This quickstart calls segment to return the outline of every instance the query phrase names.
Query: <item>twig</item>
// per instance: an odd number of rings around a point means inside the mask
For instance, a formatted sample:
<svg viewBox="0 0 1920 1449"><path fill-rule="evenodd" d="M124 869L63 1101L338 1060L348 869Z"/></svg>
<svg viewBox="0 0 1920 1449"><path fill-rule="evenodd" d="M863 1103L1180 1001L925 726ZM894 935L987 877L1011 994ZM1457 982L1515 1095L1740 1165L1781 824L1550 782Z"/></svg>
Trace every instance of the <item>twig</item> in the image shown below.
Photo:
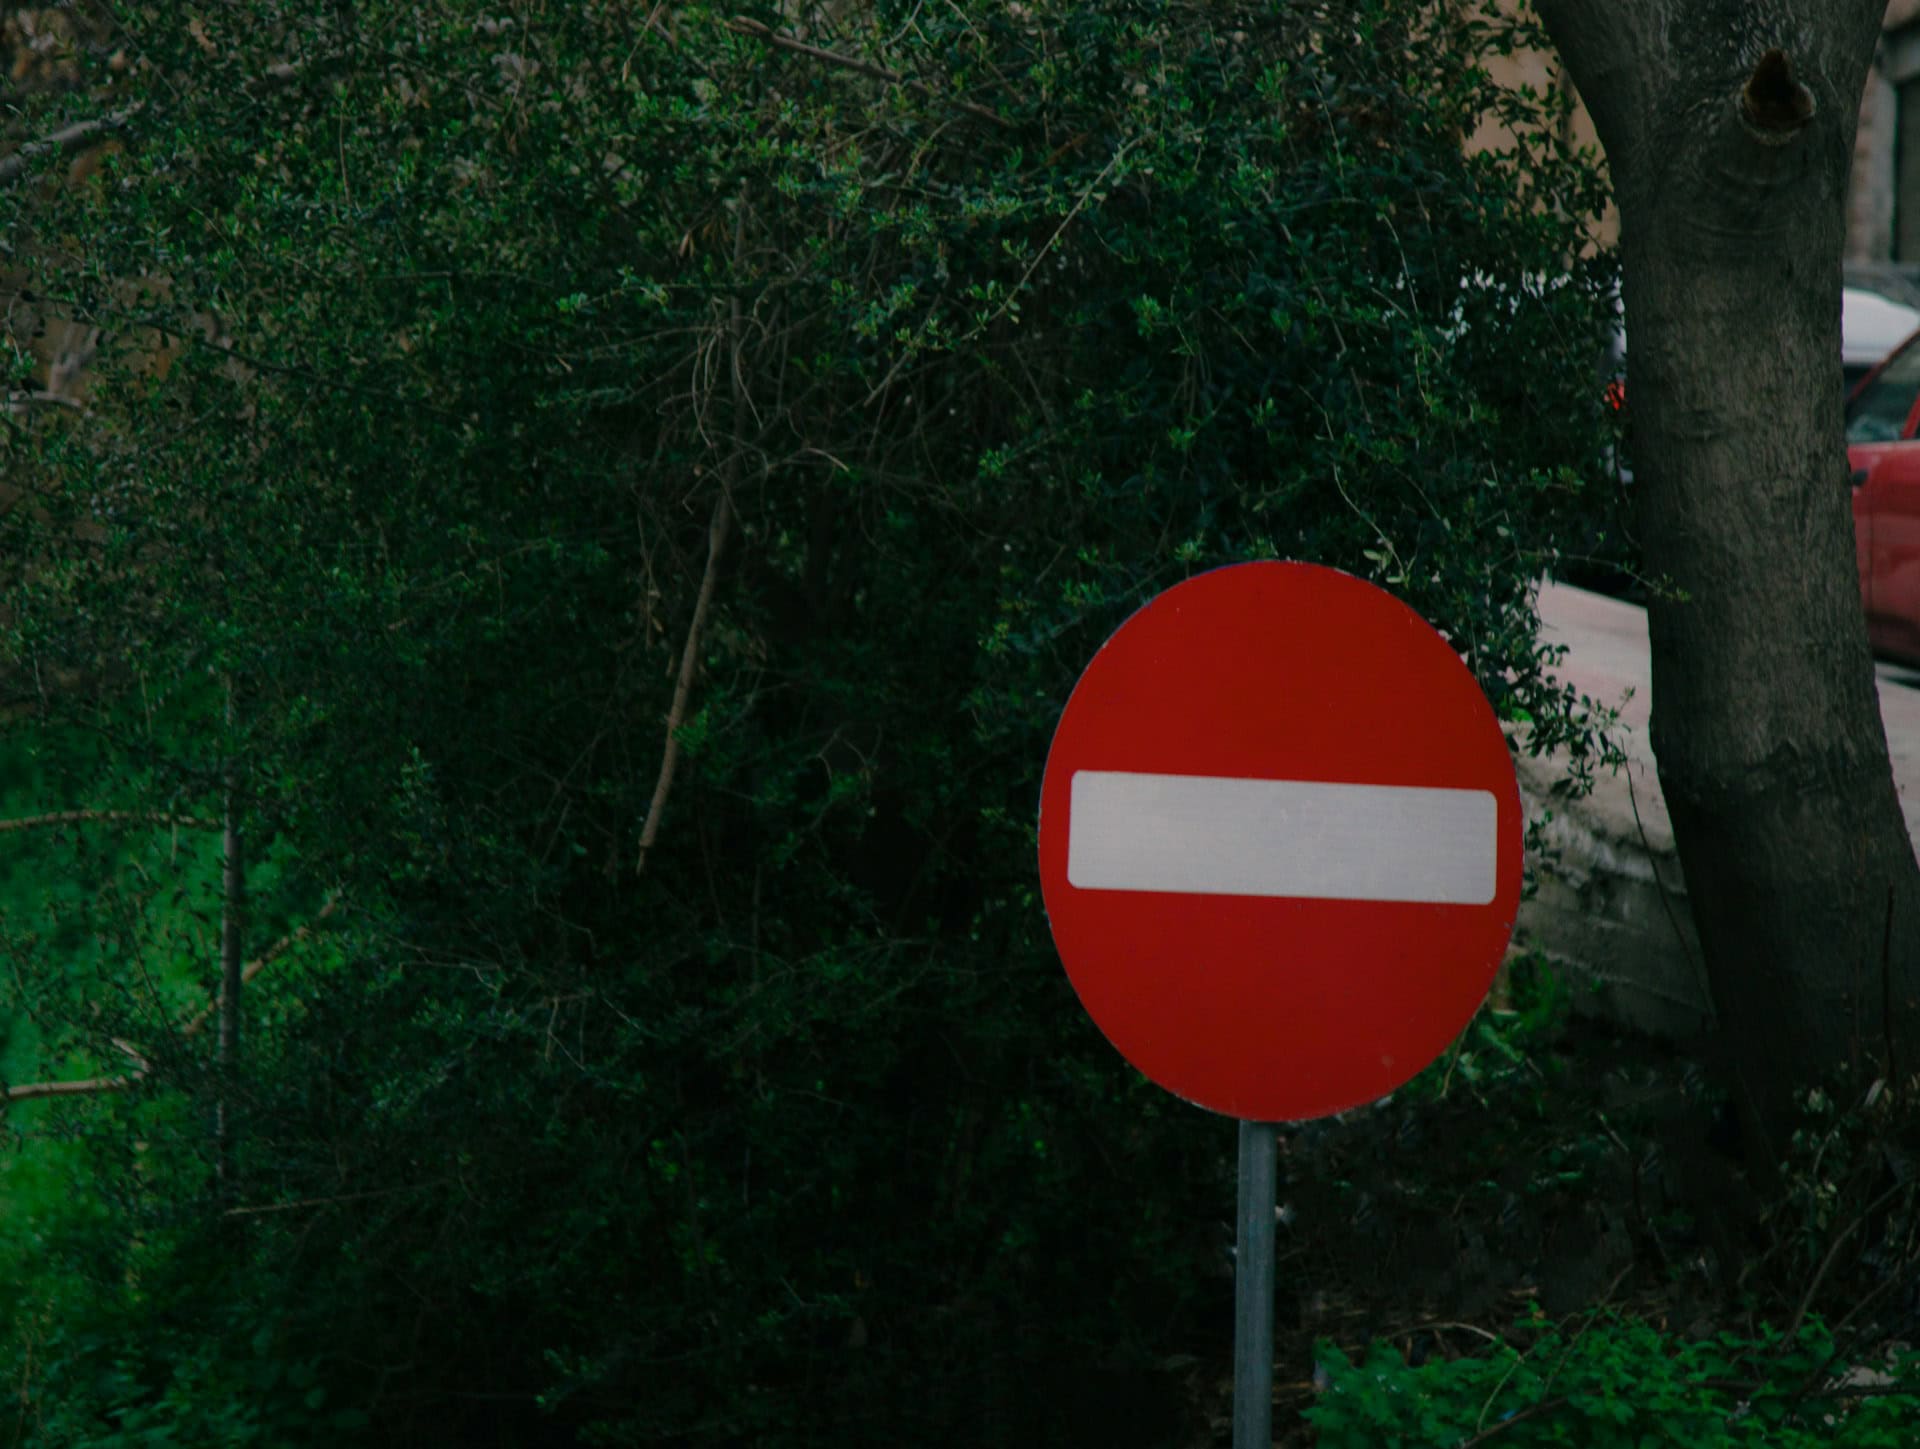
<svg viewBox="0 0 1920 1449"><path fill-rule="evenodd" d="M294 378L337 391L377 398L422 413L447 418L459 416L455 411L401 393L394 387L355 382L331 376L302 365L271 360L203 335L198 328L181 328L170 321L137 311L97 302L78 303L67 297L52 297L47 299L72 309L73 315L92 320L113 320L126 326L148 328L159 334L163 341L177 341L204 351L214 352L248 369ZM14 399L29 402L48 402L48 394L15 394ZM74 400L61 398L61 405L78 405Z"/></svg>
<svg viewBox="0 0 1920 1449"><path fill-rule="evenodd" d="M136 105L102 117L77 122L52 133L43 139L24 144L11 154L0 159L0 186L10 185L26 174L30 165L41 156L60 153L77 147L98 135L123 129L127 123L143 107Z"/></svg>
<svg viewBox="0 0 1920 1449"><path fill-rule="evenodd" d="M37 1098L125 1090L148 1074L149 1062L135 1045L119 1038L112 1038L112 1045L135 1062L138 1069L126 1076L85 1079L67 1082L43 1082L10 1087L0 1083L0 1104ZM310 936L318 922L332 914L340 902L337 891L328 898L313 919L273 944L266 952L245 965L241 981L249 981L291 947ZM181 1028L180 1037L185 1038L196 1034L213 1015L216 1007L211 1003Z"/></svg>
<svg viewBox="0 0 1920 1449"><path fill-rule="evenodd" d="M0 1104L65 1095L82 1095L117 1091L128 1089L145 1075L142 1070L124 1076L35 1083L14 1086L0 1085Z"/></svg>
<svg viewBox="0 0 1920 1449"><path fill-rule="evenodd" d="M1710 1012L1714 1005L1711 982L1703 962L1696 960L1688 944L1659 868L1659 861L1647 835L1638 806L1632 775L1632 760L1626 757L1620 764L1627 783L1630 805L1642 846L1646 853L1657 891L1677 944L1703 992Z"/></svg>
<svg viewBox="0 0 1920 1449"><path fill-rule="evenodd" d="M208 830L221 828L219 821L159 812L104 810L76 810L51 813L0 821L0 833L78 823L113 822L130 822Z"/></svg>
<svg viewBox="0 0 1920 1449"><path fill-rule="evenodd" d="M1893 1001L1891 971L1891 953L1895 908L1895 886L1890 882L1888 886L1881 967L1884 1048L1886 1056L1885 1076L1889 1092L1898 1094L1900 1082L1896 1065Z"/></svg>
<svg viewBox="0 0 1920 1449"><path fill-rule="evenodd" d="M1447 1065L1443 1075L1438 1095L1443 1100L1447 1097L1457 1064L1463 1051L1465 1040L1474 1022L1478 1017L1478 1010L1475 1015L1456 1037L1448 1054Z"/></svg>
<svg viewBox="0 0 1920 1449"><path fill-rule="evenodd" d="M1049 254L1060 237L1085 207L1095 192L1137 142L1137 137L1120 143L1101 171L1083 188L1067 214L1056 227L999 306L987 317L973 327L959 342L964 343L979 336L1012 306L1036 270ZM876 388L866 400L869 404L881 389Z"/></svg>
<svg viewBox="0 0 1920 1449"><path fill-rule="evenodd" d="M674 779L680 748L679 731L683 723L697 666L699 645L715 586L719 562L731 522L731 496L724 492L717 503L710 528L707 561L682 654L674 695L666 722L666 738L662 762L640 838L635 867L636 877L643 871L649 853L657 837L662 813Z"/></svg>
<svg viewBox="0 0 1920 1449"><path fill-rule="evenodd" d="M36 407L57 407L77 411L84 411L84 405L80 400L55 391L45 390L22 389L9 392L5 399L5 406L10 413Z"/></svg>
<svg viewBox="0 0 1920 1449"><path fill-rule="evenodd" d="M725 22L725 27L734 33L753 37L767 44L891 84L900 86L928 99L949 103L968 114L1000 127L1009 127L1011 123L987 107L958 98L940 96L924 83L874 63L838 53L779 33L759 21L737 16Z"/></svg>
<svg viewBox="0 0 1920 1449"><path fill-rule="evenodd" d="M679 732L684 720L698 663L699 646L715 588L719 565L732 520L732 474L737 468L737 451L729 462L709 529L708 554L682 653L675 689L666 721L666 735L661 766L643 825L636 854L635 877L641 874L656 839L677 766L680 749ZM737 432L745 406L740 354L742 313L737 289L730 301L730 386L733 422ZM745 203L743 195L735 218L734 265L737 272L744 249Z"/></svg>
<svg viewBox="0 0 1920 1449"><path fill-rule="evenodd" d="M1515 1412L1484 1430L1461 1442L1455 1449L1472 1449L1492 1439L1504 1431L1540 1414L1556 1409L1568 1402L1569 1396L1562 1394L1543 1400L1538 1403Z"/></svg>
<svg viewBox="0 0 1920 1449"><path fill-rule="evenodd" d="M340 902L339 892L333 892L326 900L311 920L275 942L257 957L246 963L241 973L242 985L248 983L292 947L310 937L319 923L334 913ZM181 1028L180 1035L183 1039L194 1035L212 1018L217 1008L217 1003L211 1003L202 1009Z"/></svg>
<svg viewBox="0 0 1920 1449"><path fill-rule="evenodd" d="M122 1038L110 1038L110 1044L129 1058L141 1072L147 1071L151 1064L135 1045Z"/></svg>
<svg viewBox="0 0 1920 1449"><path fill-rule="evenodd" d="M1825 1397L1828 1391L1816 1390L1815 1386L1824 1378L1843 1354L1841 1335L1854 1318L1885 1295L1887 1291L1908 1281L1896 1273L1890 1275L1861 1297L1845 1315L1828 1329L1828 1339L1834 1345L1824 1360L1811 1371L1788 1397L1789 1406L1809 1397ZM1791 1347L1794 1340L1790 1334L1783 1346L1782 1353Z"/></svg>
<svg viewBox="0 0 1920 1449"><path fill-rule="evenodd" d="M233 1189L234 1113L231 1094L241 1048L247 891L244 839L239 812L239 766L232 758L227 759L223 819L221 942L221 986L219 991L216 1066L221 1092L215 1106L216 1175L222 1198ZM235 717L235 687L231 676L226 680L225 725L231 735Z"/></svg>
<svg viewBox="0 0 1920 1449"><path fill-rule="evenodd" d="M443 1178L429 1182L385 1189L245 1207L226 1208L224 1215L230 1217L267 1214L304 1208L390 1196L406 1192L423 1190L443 1184L449 1179Z"/></svg>
<svg viewBox="0 0 1920 1449"><path fill-rule="evenodd" d="M1785 1334L1785 1339L1790 1343L1794 1340L1820 1286L1836 1258L1841 1247L1853 1233L1861 1227L1873 1213L1899 1193L1909 1189L1911 1184L1907 1182L1898 1182L1870 1202L1834 1239L1807 1288Z"/></svg>

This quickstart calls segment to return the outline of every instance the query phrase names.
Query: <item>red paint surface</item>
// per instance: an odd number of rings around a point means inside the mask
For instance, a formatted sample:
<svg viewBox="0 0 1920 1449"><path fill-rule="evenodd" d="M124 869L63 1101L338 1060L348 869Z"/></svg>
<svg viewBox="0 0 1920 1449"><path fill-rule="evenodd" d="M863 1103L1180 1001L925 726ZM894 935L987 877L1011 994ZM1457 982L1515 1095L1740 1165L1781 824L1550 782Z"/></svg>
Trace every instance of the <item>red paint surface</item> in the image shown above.
<svg viewBox="0 0 1920 1449"><path fill-rule="evenodd" d="M1326 1115L1383 1097L1432 1062L1474 1015L1509 941L1520 896L1522 816L1512 759L1492 709L1467 668L1435 629L1390 594L1338 570L1296 563L1250 563L1201 574L1163 593L1131 617L1096 655L1074 690L1054 736L1043 781L1039 839L1043 895L1055 942L1076 991L1101 1031L1147 1077L1189 1101L1234 1117L1285 1122ZM1077 890L1066 881L1071 776L1082 768L1490 790L1498 807L1497 891L1487 906Z"/></svg>
<svg viewBox="0 0 1920 1449"><path fill-rule="evenodd" d="M1920 664L1920 337L1909 338L1854 390L1847 407L1847 431L1857 561L1870 641L1875 652Z"/></svg>

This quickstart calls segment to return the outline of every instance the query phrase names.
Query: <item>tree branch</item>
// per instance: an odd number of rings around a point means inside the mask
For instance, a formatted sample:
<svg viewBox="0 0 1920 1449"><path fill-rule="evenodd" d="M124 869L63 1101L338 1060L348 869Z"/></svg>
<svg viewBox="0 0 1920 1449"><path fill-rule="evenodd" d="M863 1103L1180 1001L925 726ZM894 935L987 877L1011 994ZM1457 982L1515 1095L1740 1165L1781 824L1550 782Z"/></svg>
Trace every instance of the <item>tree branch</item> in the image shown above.
<svg viewBox="0 0 1920 1449"><path fill-rule="evenodd" d="M700 641L715 588L719 564L731 525L733 485L739 464L737 448L725 465L721 494L710 523L708 556L685 641L676 684L666 722L666 736L661 767L642 828L636 856L635 877L641 875L657 835L677 766L680 746L678 733L683 723L698 662ZM728 327L731 418L737 436L746 410L745 387L741 367L742 310L737 288L731 298ZM743 194L736 213L733 258L736 279L743 254L746 202Z"/></svg>
<svg viewBox="0 0 1920 1449"><path fill-rule="evenodd" d="M0 186L10 185L26 174L34 161L43 156L63 153L77 148L98 136L121 130L142 107L137 105L99 118L76 122L39 140L24 144L11 154L0 158Z"/></svg>
<svg viewBox="0 0 1920 1449"><path fill-rule="evenodd" d="M38 407L55 407L78 411L84 411L84 404L77 399L49 390L22 389L7 393L5 400L5 406L8 412L19 412Z"/></svg>
<svg viewBox="0 0 1920 1449"><path fill-rule="evenodd" d="M927 99L950 104L968 114L1003 128L1010 126L1010 122L987 107L954 97L941 96L924 83L871 62L848 56L776 32L761 22L737 16L725 22L726 28L734 33L749 36L776 48L803 55L830 65L901 87Z"/></svg>
<svg viewBox="0 0 1920 1449"><path fill-rule="evenodd" d="M70 310L70 315L104 327L110 323L125 327L152 329L165 342L175 342L220 355L243 368L302 380L325 388L374 398L412 410L445 418L459 416L453 411L401 393L395 388L352 381L329 375L296 363L279 362L251 353L205 335L199 327L181 327L176 321L96 301L80 303L70 297L55 295L46 299ZM14 406L41 405L80 406L76 401L38 392L21 392L9 399Z"/></svg>
<svg viewBox="0 0 1920 1449"><path fill-rule="evenodd" d="M0 1105L8 1105L12 1102L67 1095L84 1095L126 1090L146 1074L141 1070L125 1076L24 1084L17 1086L0 1085Z"/></svg>
<svg viewBox="0 0 1920 1449"><path fill-rule="evenodd" d="M1516 1411L1504 1419L1461 1442L1457 1449L1473 1449L1495 1438L1509 1429L1539 1415L1553 1411L1568 1402L1568 1396L1563 1394L1551 1397Z"/></svg>
<svg viewBox="0 0 1920 1449"><path fill-rule="evenodd" d="M452 1179L443 1178L397 1187L260 1205L226 1208L224 1215L230 1217L259 1215L385 1197L412 1191L420 1191L440 1185Z"/></svg>
<svg viewBox="0 0 1920 1449"><path fill-rule="evenodd" d="M81 1095L126 1090L148 1074L150 1064L137 1046L122 1039L113 1038L112 1045L136 1063L136 1070L124 1076L91 1078L67 1082L44 1082L10 1086L0 1083L0 1109L14 1101L68 1095ZM311 936L318 923L333 913L340 903L339 892L331 894L311 921L282 937L244 968L241 981L248 982L292 947ZM182 1039L194 1036L213 1016L217 1002L204 1008L183 1027L180 1033Z"/></svg>
<svg viewBox="0 0 1920 1449"><path fill-rule="evenodd" d="M1646 92L1650 80L1639 42L1650 22L1642 12L1646 7L1623 0L1536 0L1535 8L1563 60L1612 165L1617 168L1641 146L1652 103Z"/></svg>
<svg viewBox="0 0 1920 1449"><path fill-rule="evenodd" d="M340 902L339 892L333 892L311 920L276 941L257 957L246 963L241 973L241 984L250 983L255 977L294 946L310 937L319 923L334 913ZM180 1037L187 1038L197 1034L213 1016L219 1004L215 1002L204 1007L181 1028Z"/></svg>
<svg viewBox="0 0 1920 1449"><path fill-rule="evenodd" d="M103 810L77 810L51 813L0 821L0 834L36 828L52 827L66 824L108 822L128 822L212 830L220 828L220 822L193 817L156 812Z"/></svg>
<svg viewBox="0 0 1920 1449"><path fill-rule="evenodd" d="M683 650L677 681L666 724L666 739L661 766L644 823L636 857L635 876L641 874L655 840L677 766L680 745L678 732L683 723L697 666L699 645L714 591L721 554L726 542L731 519L731 495L725 491L717 503L709 532L709 549L706 565Z"/></svg>
<svg viewBox="0 0 1920 1449"><path fill-rule="evenodd" d="M110 1044L131 1060L142 1074L150 1069L150 1063L136 1046L122 1038L110 1038Z"/></svg>

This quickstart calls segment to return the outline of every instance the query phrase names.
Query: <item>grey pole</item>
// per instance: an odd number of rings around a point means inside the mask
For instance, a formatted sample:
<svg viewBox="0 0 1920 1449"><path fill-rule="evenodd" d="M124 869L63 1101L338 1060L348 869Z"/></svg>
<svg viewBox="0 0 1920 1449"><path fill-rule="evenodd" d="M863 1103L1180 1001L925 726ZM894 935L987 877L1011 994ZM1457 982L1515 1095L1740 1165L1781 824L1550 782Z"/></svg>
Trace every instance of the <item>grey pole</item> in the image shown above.
<svg viewBox="0 0 1920 1449"><path fill-rule="evenodd" d="M1237 1245L1235 1271L1236 1290L1233 1449L1270 1449L1272 1409L1274 1262L1277 1127L1274 1123L1239 1121Z"/></svg>

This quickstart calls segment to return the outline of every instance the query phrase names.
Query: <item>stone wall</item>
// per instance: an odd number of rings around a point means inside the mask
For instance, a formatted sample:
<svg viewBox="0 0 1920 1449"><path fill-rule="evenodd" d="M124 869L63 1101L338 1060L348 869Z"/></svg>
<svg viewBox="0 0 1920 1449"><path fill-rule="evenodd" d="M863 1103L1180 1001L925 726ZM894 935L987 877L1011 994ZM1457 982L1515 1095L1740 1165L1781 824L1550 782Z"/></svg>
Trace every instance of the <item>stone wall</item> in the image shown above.
<svg viewBox="0 0 1920 1449"><path fill-rule="evenodd" d="M1553 962L1571 987L1575 1011L1654 1036L1684 1041L1707 1030L1714 1014L1683 877L1662 810L1648 823L1649 810L1634 811L1634 797L1647 792L1652 772L1645 761L1630 761L1621 774L1602 777L1593 796L1570 800L1564 790L1564 762L1551 759L1519 761L1523 801L1530 825L1540 824L1543 848L1530 855L1533 891L1522 903L1515 934L1516 949L1537 951ZM1658 790L1653 784L1649 804L1657 808Z"/></svg>

